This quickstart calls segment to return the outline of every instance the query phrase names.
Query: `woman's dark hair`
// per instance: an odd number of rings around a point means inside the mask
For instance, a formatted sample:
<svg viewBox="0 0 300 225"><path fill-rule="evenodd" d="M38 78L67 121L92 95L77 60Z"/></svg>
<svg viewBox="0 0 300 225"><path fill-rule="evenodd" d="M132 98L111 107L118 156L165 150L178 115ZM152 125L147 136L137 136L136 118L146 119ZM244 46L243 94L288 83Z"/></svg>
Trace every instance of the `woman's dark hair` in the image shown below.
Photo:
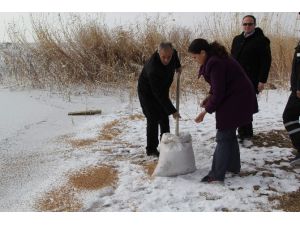
<svg viewBox="0 0 300 225"><path fill-rule="evenodd" d="M216 41L209 44L207 41L207 40L199 38L200 39L197 39L193 40L188 49L188 52L195 54L199 54L201 51L202 50L206 51L209 56L213 56L226 57L229 55L225 47L220 44L217 42Z"/></svg>

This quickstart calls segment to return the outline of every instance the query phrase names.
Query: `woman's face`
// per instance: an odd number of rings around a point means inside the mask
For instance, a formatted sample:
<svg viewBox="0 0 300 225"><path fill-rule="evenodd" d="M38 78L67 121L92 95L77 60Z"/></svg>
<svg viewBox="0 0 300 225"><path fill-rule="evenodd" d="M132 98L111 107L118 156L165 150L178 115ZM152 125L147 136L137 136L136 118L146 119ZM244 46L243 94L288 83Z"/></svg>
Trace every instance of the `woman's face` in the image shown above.
<svg viewBox="0 0 300 225"><path fill-rule="evenodd" d="M191 53L191 56L194 61L201 65L203 65L205 63L207 56L205 51L203 50L201 50L201 52L199 54Z"/></svg>

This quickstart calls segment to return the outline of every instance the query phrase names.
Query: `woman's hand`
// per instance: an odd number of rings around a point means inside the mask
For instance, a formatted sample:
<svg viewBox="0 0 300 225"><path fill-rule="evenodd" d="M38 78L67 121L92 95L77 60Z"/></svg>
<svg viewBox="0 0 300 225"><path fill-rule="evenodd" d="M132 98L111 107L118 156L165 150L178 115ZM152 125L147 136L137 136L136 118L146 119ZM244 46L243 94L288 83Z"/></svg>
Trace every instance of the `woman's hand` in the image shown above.
<svg viewBox="0 0 300 225"><path fill-rule="evenodd" d="M203 111L195 118L195 122L197 123L201 123L203 120L207 112L206 111L205 109L204 111Z"/></svg>
<svg viewBox="0 0 300 225"><path fill-rule="evenodd" d="M296 93L297 97L300 98L300 91L299 89Z"/></svg>
<svg viewBox="0 0 300 225"><path fill-rule="evenodd" d="M259 82L258 87L258 91L259 93L263 91L264 89L265 83Z"/></svg>

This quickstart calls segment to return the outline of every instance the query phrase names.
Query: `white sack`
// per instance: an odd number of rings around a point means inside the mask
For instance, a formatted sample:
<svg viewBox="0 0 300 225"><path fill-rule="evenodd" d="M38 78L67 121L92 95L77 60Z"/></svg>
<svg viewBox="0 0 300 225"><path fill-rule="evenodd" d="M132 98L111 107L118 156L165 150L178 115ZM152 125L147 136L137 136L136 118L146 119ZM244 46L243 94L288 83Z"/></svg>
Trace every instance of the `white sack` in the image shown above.
<svg viewBox="0 0 300 225"><path fill-rule="evenodd" d="M188 133L181 133L177 136L169 133L164 133L162 139L158 147L160 154L159 158L158 163L154 171L153 176L173 176L185 174L193 172L196 170L194 152L193 152L191 135Z"/></svg>

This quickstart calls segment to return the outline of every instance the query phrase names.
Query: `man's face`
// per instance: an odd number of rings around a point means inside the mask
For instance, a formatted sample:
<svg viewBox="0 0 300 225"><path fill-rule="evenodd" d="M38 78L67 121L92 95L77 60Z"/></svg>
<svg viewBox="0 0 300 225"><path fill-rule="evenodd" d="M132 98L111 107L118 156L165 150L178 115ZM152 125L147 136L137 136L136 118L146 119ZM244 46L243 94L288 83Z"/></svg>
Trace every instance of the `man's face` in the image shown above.
<svg viewBox="0 0 300 225"><path fill-rule="evenodd" d="M163 49L159 50L159 53L158 51L160 58L160 59L163 65L168 65L170 62L172 58L173 50L174 49L168 48L167 49Z"/></svg>
<svg viewBox="0 0 300 225"><path fill-rule="evenodd" d="M248 34L254 31L255 28L254 19L250 17L245 17L242 22L243 30L246 34Z"/></svg>

